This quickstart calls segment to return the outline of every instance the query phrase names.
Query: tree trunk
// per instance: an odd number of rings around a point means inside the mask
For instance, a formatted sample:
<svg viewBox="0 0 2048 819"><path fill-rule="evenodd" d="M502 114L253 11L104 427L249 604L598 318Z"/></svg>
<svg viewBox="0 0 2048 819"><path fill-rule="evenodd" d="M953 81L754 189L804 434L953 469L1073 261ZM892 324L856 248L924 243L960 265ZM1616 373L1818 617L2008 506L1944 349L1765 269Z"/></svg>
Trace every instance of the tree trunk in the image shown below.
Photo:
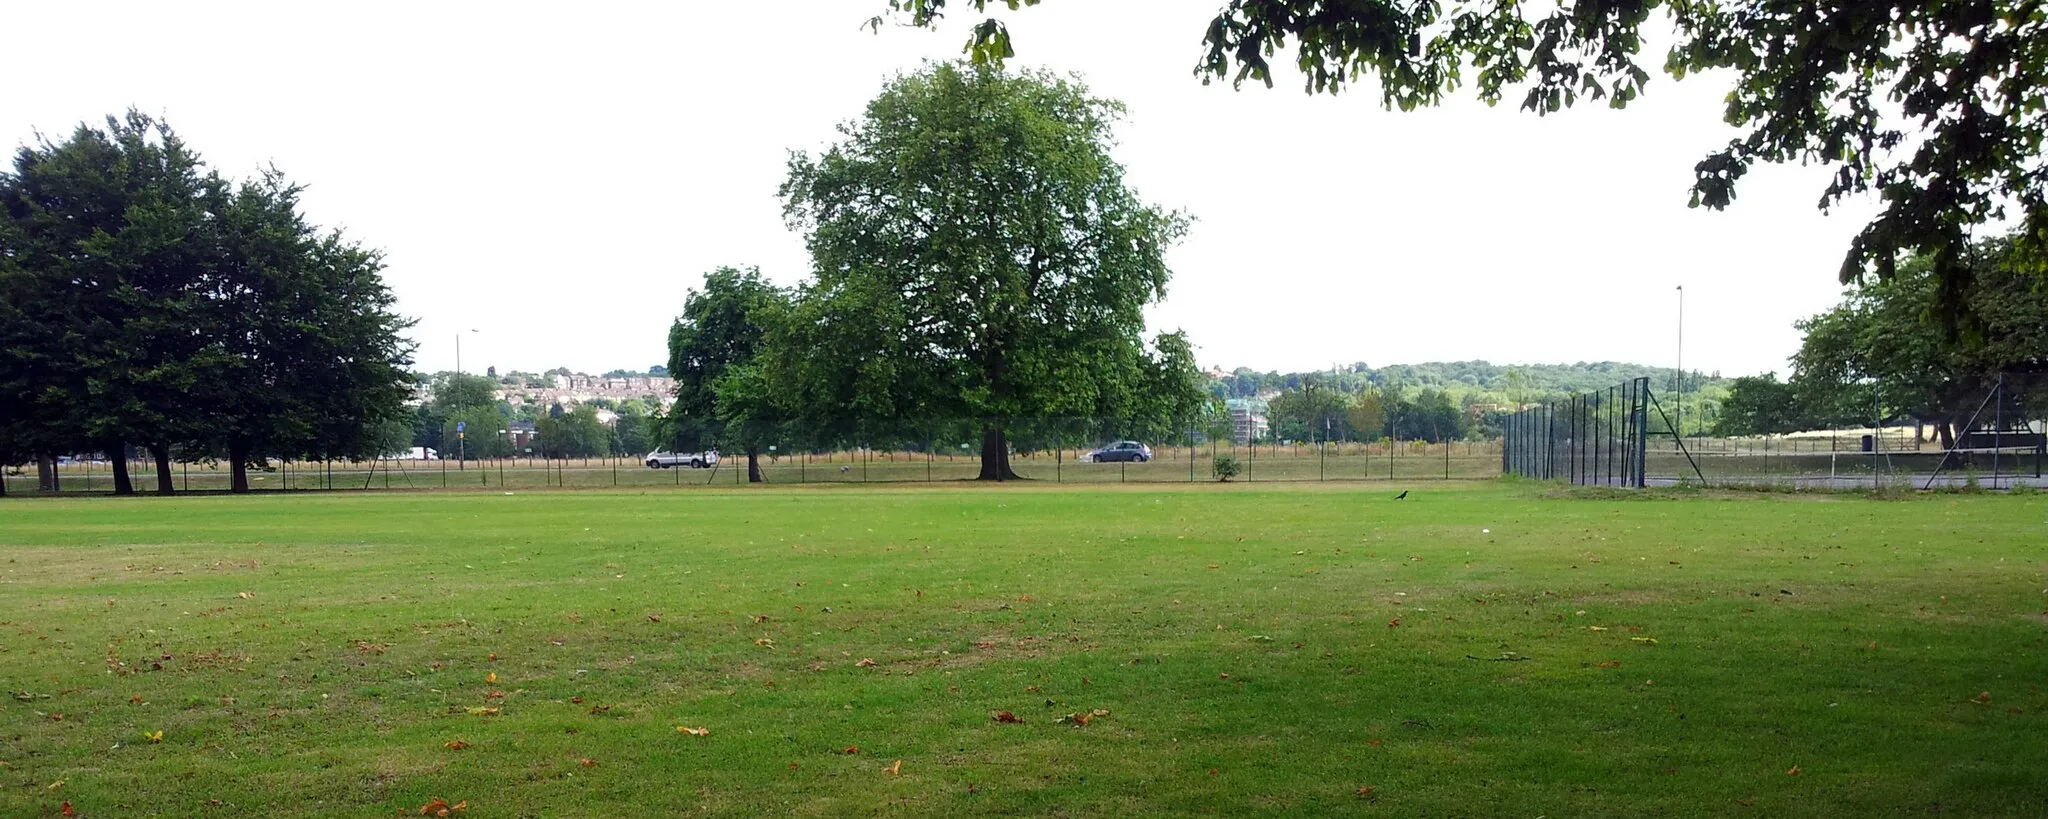
<svg viewBox="0 0 2048 819"><path fill-rule="evenodd" d="M1001 427L996 425L990 425L984 429L981 451L981 468L976 480L989 481L999 481L1016 480L1021 478L1011 469L1007 448L1007 440Z"/></svg>
<svg viewBox="0 0 2048 819"><path fill-rule="evenodd" d="M748 483L764 483L758 461L758 452L756 447L749 446L746 451L748 475Z"/></svg>
<svg viewBox="0 0 2048 819"><path fill-rule="evenodd" d="M250 491L247 471L248 447L239 445L231 445L229 456L231 471L231 492L238 494L245 494Z"/></svg>
<svg viewBox="0 0 2048 819"><path fill-rule="evenodd" d="M127 445L121 442L113 442L107 449L113 473L114 487L114 495L125 496L135 494L128 468Z"/></svg>
<svg viewBox="0 0 2048 819"><path fill-rule="evenodd" d="M149 450L155 463L157 475L157 494L162 495L169 495L174 494L174 487L170 454L168 444L158 443L149 446Z"/></svg>
<svg viewBox="0 0 2048 819"><path fill-rule="evenodd" d="M60 491L60 481L54 456L45 454L37 457L38 481L39 492L54 493Z"/></svg>

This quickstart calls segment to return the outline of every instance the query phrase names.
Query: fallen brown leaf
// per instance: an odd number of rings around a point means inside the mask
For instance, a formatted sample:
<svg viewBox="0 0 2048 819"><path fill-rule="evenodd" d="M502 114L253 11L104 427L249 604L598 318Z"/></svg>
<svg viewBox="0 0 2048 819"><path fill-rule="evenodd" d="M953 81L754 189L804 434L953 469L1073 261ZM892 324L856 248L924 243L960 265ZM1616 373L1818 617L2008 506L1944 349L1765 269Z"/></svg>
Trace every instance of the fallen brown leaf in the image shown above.
<svg viewBox="0 0 2048 819"><path fill-rule="evenodd" d="M1362 798L1371 797L1377 789L1372 786L1363 786L1357 790L1356 795Z"/></svg>
<svg viewBox="0 0 2048 819"><path fill-rule="evenodd" d="M485 695L485 699L501 699L505 696L505 692L498 690L487 691Z"/></svg>
<svg viewBox="0 0 2048 819"><path fill-rule="evenodd" d="M501 714L501 709L497 707L473 707L468 710L468 714L480 716L495 716Z"/></svg>
<svg viewBox="0 0 2048 819"><path fill-rule="evenodd" d="M889 776L896 776L900 775L900 771L902 764L902 760L898 759L891 764L885 771Z"/></svg>
<svg viewBox="0 0 2048 819"><path fill-rule="evenodd" d="M570 704L582 704L585 700L579 696L574 696L569 699Z"/></svg>
<svg viewBox="0 0 2048 819"><path fill-rule="evenodd" d="M992 717L996 722L1003 723L1022 723L1023 720L1010 711L1005 710L996 712Z"/></svg>
<svg viewBox="0 0 2048 819"><path fill-rule="evenodd" d="M1981 705L1987 705L1991 702L1992 694L1987 691L1983 691L1970 700L1971 703Z"/></svg>
<svg viewBox="0 0 2048 819"><path fill-rule="evenodd" d="M651 613L647 615L647 619L651 622L656 623L660 622L660 613Z"/></svg>
<svg viewBox="0 0 2048 819"><path fill-rule="evenodd" d="M709 733L708 727L700 727L678 726L676 730L681 733L697 736L707 736Z"/></svg>
<svg viewBox="0 0 2048 819"><path fill-rule="evenodd" d="M856 745L852 745L843 749L842 753L846 755L856 755L859 751L859 747Z"/></svg>
<svg viewBox="0 0 2048 819"><path fill-rule="evenodd" d="M578 760L581 765L585 767L596 767L599 763L594 759L585 757Z"/></svg>
<svg viewBox="0 0 2048 819"><path fill-rule="evenodd" d="M1388 621L1387 626L1390 628L1394 628L1401 625L1401 618L1396 617Z"/></svg>
<svg viewBox="0 0 2048 819"><path fill-rule="evenodd" d="M863 658L855 662L855 667L871 667L876 665L876 662L871 658Z"/></svg>
<svg viewBox="0 0 2048 819"><path fill-rule="evenodd" d="M471 747L471 744L461 739L455 739L444 743L444 747L450 750L463 750Z"/></svg>
<svg viewBox="0 0 2048 819"><path fill-rule="evenodd" d="M1787 776L1798 776L1803 772L1799 765L1793 765L1787 772Z"/></svg>
<svg viewBox="0 0 2048 819"><path fill-rule="evenodd" d="M486 679L487 683L493 683L493 684L497 682L497 676L494 671L487 674Z"/></svg>

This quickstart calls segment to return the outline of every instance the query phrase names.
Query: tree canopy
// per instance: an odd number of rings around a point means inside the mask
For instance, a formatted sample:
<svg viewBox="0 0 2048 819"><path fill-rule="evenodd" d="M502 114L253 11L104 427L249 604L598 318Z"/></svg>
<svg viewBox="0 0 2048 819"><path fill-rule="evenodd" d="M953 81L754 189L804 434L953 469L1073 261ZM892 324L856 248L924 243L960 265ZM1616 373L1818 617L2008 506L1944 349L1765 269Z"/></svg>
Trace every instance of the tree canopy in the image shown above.
<svg viewBox="0 0 2048 819"><path fill-rule="evenodd" d="M1922 255L1903 262L1893 280L1863 284L1848 291L1840 305L1797 324L1805 335L1793 362L1794 376L1782 385L1773 378L1738 378L1725 403L1719 431L1723 434L1762 434L1845 425L1863 425L1906 417L1932 422L1948 442L2003 373L2048 373L2048 288L2019 261L2021 252L2007 239L1979 242L1970 255L1973 267L1968 288L1960 295L1977 324L1973 331L1954 335L1928 318L1943 285L1930 258Z"/></svg>
<svg viewBox="0 0 2048 819"><path fill-rule="evenodd" d="M759 377L750 367L765 342L768 325L786 305L788 295L765 280L756 268L721 267L705 275L704 290L688 292L682 312L670 328L668 369L675 381L676 403L670 408L674 431L704 429L742 449L747 455L749 482L762 482L758 459L760 449L774 432L780 413L774 394L758 387Z"/></svg>
<svg viewBox="0 0 2048 819"><path fill-rule="evenodd" d="M1169 276L1163 253L1186 229L1183 216L1146 203L1123 182L1123 168L1109 154L1112 127L1123 111L1119 103L1091 96L1080 83L1048 74L944 63L895 78L824 154L793 156L782 192L788 221L806 234L815 276L799 288L786 315L771 326L757 384L814 427L833 423L948 419L974 422L981 430L983 479L1010 479L1008 430L1019 420L1047 418L1192 419L1202 401L1189 344L1175 333L1143 343L1143 308L1163 295Z"/></svg>
<svg viewBox="0 0 2048 819"><path fill-rule="evenodd" d="M1907 254L1923 258L1937 284L1936 304L1946 316L1962 315L1972 267L1967 257L1973 227L2009 220L2017 225L2015 262L2039 271L2048 257L2048 164L2041 153L2048 128L2048 12L2039 0L1821 0L1817 2L1664 0L1570 0L1538 5L1485 0L1230 0L1206 25L1194 73L1204 81L1273 83L1272 57L1290 48L1308 92L1334 94L1376 76L1382 105L1403 110L1432 106L1467 85L1489 105L1518 92L1522 109L1550 115L1585 99L1625 108L1651 80L1642 55L1646 31L1668 25L1677 37L1662 65L1674 79L1717 70L1733 73L1723 119L1744 132L1695 164L1690 204L1721 210L1734 202L1738 182L1757 163L1822 163L1838 169L1818 201L1825 210L1852 196L1875 192L1882 210L1850 243L1838 272L1845 284L1873 271L1887 279ZM999 64L1016 54L1004 23L991 17L973 28L965 50L976 64ZM931 27L948 10L947 0L887 0L889 13L911 25ZM961 0L953 4L985 13L990 0ZM1001 0L1012 10L1039 0Z"/></svg>
<svg viewBox="0 0 2048 819"><path fill-rule="evenodd" d="M168 125L133 111L98 128L82 124L60 143L42 139L17 151L11 170L0 173L0 360L0 397L10 409L0 420L7 460L101 450L114 462L116 492L132 492L125 461L131 445L148 449L156 460L159 491L170 492L170 455L229 459L236 490L247 490L246 465L273 456L329 457L378 455L409 386L403 368L411 348L396 335L409 323L394 313L378 253L309 225L297 211L298 190L273 170L237 185L208 170Z"/></svg>

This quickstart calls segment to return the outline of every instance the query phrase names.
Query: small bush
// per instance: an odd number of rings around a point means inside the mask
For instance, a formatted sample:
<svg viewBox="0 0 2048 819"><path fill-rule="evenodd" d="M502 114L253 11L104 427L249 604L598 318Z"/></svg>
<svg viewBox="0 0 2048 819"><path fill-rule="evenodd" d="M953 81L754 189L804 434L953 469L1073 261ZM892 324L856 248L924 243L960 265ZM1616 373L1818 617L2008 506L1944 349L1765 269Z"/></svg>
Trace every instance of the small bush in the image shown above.
<svg viewBox="0 0 2048 819"><path fill-rule="evenodd" d="M1220 455L1215 458L1213 472L1219 481L1228 482L1241 473L1241 465L1235 457L1228 455Z"/></svg>

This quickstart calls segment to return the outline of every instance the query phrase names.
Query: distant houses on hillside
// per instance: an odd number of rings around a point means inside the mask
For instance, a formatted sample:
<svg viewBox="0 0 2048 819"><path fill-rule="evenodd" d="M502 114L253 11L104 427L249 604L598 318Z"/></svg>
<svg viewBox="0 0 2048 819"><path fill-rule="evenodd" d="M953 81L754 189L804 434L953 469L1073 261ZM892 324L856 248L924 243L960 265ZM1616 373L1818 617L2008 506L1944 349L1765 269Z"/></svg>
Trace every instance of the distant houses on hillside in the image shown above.
<svg viewBox="0 0 2048 819"><path fill-rule="evenodd" d="M497 397L511 406L518 407L531 403L544 407L555 404L571 406L601 398L615 400L642 399L665 408L674 402L674 378L655 376L612 377L557 374L551 377L548 387L502 386L497 392Z"/></svg>

